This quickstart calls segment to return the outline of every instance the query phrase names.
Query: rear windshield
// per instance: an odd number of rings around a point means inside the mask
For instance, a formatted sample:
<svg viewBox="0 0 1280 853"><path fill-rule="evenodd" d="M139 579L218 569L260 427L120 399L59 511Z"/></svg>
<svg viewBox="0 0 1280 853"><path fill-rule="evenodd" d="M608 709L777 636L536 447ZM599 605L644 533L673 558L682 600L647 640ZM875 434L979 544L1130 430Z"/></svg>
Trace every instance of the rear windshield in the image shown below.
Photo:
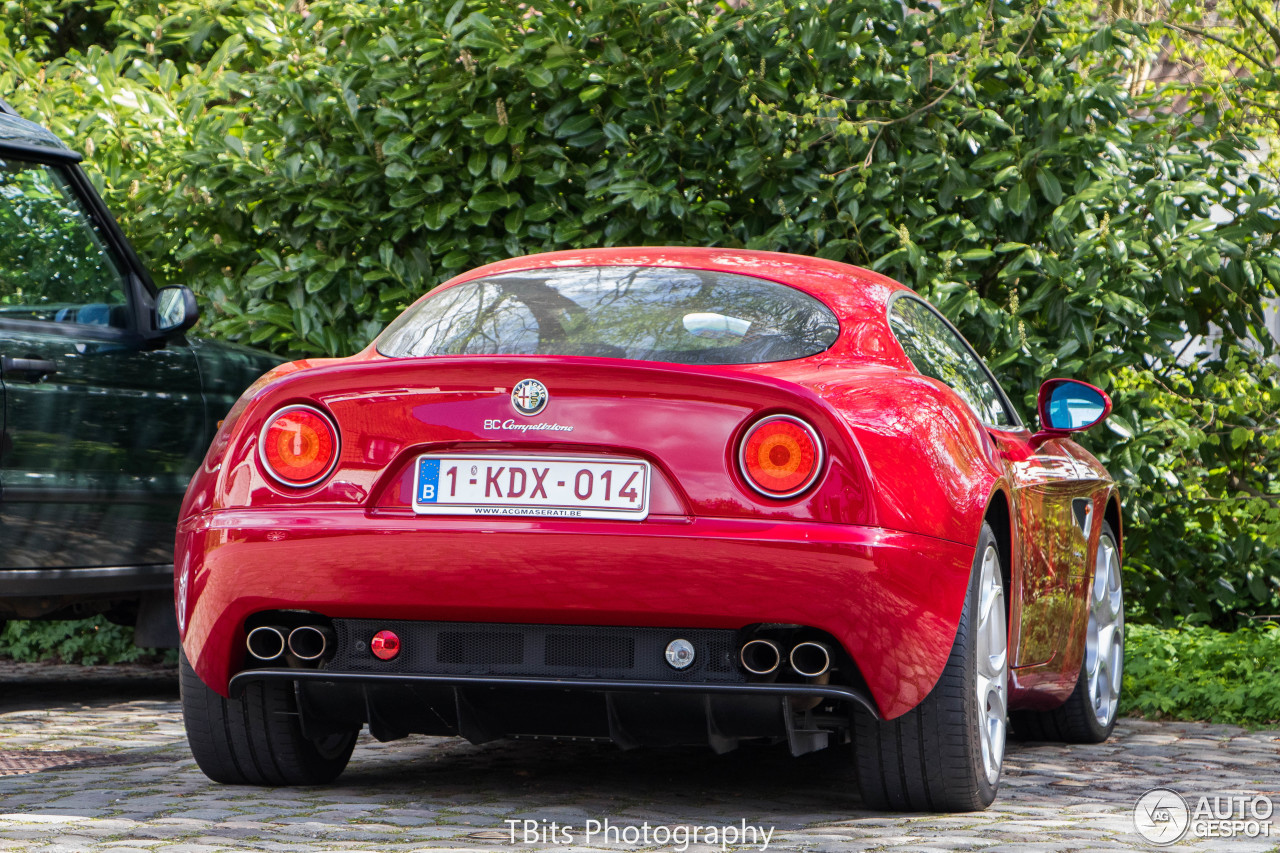
<svg viewBox="0 0 1280 853"><path fill-rule="evenodd" d="M379 353L392 357L480 354L503 355L578 355L705 365L764 363L802 358L827 350L838 338L839 324L833 312L818 300L792 287L737 274L687 269L614 266L521 271L489 277L450 287L414 306L394 321L376 341Z"/></svg>

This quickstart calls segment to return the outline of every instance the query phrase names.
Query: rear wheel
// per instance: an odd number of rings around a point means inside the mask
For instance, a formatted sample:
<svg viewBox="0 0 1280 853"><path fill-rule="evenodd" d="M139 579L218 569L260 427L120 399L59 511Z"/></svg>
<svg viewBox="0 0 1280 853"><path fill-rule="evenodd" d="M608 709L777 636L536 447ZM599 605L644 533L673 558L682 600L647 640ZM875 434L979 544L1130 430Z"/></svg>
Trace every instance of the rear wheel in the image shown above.
<svg viewBox="0 0 1280 853"><path fill-rule="evenodd" d="M194 672L184 653L179 653L180 691L188 743L200 769L212 780L220 783L271 786L328 784L345 769L354 747L358 728L312 741L304 735L291 682L252 682L238 699L226 699L207 687Z"/></svg>
<svg viewBox="0 0 1280 853"><path fill-rule="evenodd" d="M864 803L872 808L905 811L964 811L986 808L995 798L1002 768L1007 722L1008 639L1002 561L993 531L984 523L978 543L968 591L954 644L944 671L930 694L915 709L893 720L879 722L864 716L855 728L855 764Z"/></svg>
<svg viewBox="0 0 1280 853"><path fill-rule="evenodd" d="M1108 524L1104 522L1100 535L1089 599L1089 616L1085 644L1085 655L1075 688L1066 702L1058 708L1041 712L1026 711L1016 713L1013 718L1014 730L1020 738L1031 740L1054 740L1075 743L1101 743L1110 736L1115 727L1122 681L1124 646L1124 619L1119 552L1114 533Z"/></svg>

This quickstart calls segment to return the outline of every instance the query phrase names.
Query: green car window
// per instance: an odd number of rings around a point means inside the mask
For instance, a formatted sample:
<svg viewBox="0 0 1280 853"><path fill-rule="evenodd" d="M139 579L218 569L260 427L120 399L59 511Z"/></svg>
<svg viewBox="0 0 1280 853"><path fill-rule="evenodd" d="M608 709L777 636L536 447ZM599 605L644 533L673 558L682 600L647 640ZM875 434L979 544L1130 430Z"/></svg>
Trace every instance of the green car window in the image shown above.
<svg viewBox="0 0 1280 853"><path fill-rule="evenodd" d="M38 320L119 327L128 327L126 279L121 264L107 247L104 238L72 189L67 174L60 167L10 160L0 160L0 319Z"/></svg>

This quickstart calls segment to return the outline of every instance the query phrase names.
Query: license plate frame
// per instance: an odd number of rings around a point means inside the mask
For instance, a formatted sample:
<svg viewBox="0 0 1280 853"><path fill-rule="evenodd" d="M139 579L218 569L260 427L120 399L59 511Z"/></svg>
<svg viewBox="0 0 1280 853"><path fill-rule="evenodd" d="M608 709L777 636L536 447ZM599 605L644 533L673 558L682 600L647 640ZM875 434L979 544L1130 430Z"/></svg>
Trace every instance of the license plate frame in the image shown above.
<svg viewBox="0 0 1280 853"><path fill-rule="evenodd" d="M457 515L473 517L519 519L570 518L641 521L648 517L652 475L650 462L634 458L599 456L549 456L506 454L501 455L436 453L419 455L414 461L413 511L419 515ZM518 487L516 471L521 471Z"/></svg>

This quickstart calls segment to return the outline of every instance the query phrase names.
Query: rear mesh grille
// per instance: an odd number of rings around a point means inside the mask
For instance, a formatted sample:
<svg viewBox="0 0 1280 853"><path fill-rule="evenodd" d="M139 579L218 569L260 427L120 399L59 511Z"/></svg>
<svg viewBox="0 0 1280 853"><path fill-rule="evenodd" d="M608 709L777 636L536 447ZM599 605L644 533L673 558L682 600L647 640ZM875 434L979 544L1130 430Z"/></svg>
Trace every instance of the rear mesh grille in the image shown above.
<svg viewBox="0 0 1280 853"><path fill-rule="evenodd" d="M687 681L745 682L735 663L736 631L730 630L528 625L334 619L333 624L337 639L337 652L326 668L341 671L455 675L459 674L628 679L682 682ZM401 638L401 654L391 661L381 661L372 654L368 643L378 630L392 630ZM676 670L665 663L665 646L678 637L694 644L695 661L687 670Z"/></svg>
<svg viewBox="0 0 1280 853"><path fill-rule="evenodd" d="M634 637L608 636L598 638L598 642L593 643L585 636L559 633L547 635L544 662L549 667L587 667L605 669L633 669L635 659L635 646Z"/></svg>
<svg viewBox="0 0 1280 853"><path fill-rule="evenodd" d="M519 665L523 663L523 644L521 634L512 632L473 631L440 631L438 637L435 662L445 664L478 665Z"/></svg>

